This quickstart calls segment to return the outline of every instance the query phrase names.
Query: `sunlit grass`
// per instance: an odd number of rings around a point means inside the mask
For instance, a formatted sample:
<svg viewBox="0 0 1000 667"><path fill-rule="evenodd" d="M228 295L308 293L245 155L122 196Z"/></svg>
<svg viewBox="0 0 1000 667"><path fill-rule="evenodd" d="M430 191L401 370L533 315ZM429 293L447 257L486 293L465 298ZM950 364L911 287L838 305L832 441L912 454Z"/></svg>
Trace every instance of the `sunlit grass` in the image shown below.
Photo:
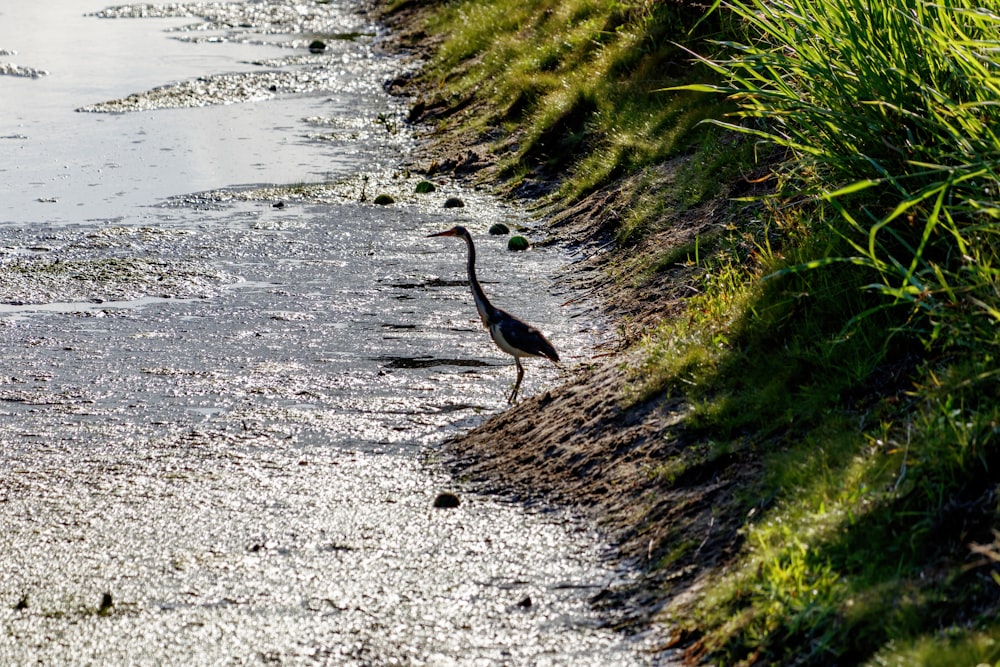
<svg viewBox="0 0 1000 667"><path fill-rule="evenodd" d="M950 631L944 631L938 635L922 637L917 640L894 642L865 663L865 667L910 667L917 665L924 667L951 667L967 665L973 667L983 665L994 667L1000 663L1000 624L995 624L987 630L970 633L957 628Z"/></svg>
<svg viewBox="0 0 1000 667"><path fill-rule="evenodd" d="M677 64L687 58L671 39L689 38L688 31L704 8L695 2L661 3L611 3L592 0L535 0L520 3L509 0L467 0L443 5L428 26L443 38L442 44L426 74L439 98L455 101L473 94L482 102L472 114L444 120L495 142L500 151L502 172L512 183L533 173L561 177L560 201L572 200L653 163L687 151L705 132L697 126L719 102L699 92L664 92L666 86L680 81Z"/></svg>
<svg viewBox="0 0 1000 667"><path fill-rule="evenodd" d="M908 0L898 3L878 3L867 0L793 0L789 2L726 2L723 6L743 19L749 32L744 42L728 42L732 56L702 61L728 82L721 85L694 85L681 88L722 92L739 102L741 122L715 121L790 150L795 157L785 163L788 186L831 202L840 216L825 220L847 241L849 255L822 259L866 264L878 273L878 279L867 287L886 296L886 304L907 304L915 317L909 324L931 342L964 344L971 338L994 344L1000 316L1000 272L996 266L1000 243L996 222L1000 215L1000 76L1000 4L993 0L952 0L942 3Z"/></svg>

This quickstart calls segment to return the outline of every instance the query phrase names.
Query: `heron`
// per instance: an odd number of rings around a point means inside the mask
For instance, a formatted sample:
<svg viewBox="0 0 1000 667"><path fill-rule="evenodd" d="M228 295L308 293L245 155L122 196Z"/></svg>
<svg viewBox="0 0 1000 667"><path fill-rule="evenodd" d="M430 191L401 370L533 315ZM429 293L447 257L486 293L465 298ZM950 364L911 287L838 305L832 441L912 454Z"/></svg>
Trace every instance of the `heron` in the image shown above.
<svg viewBox="0 0 1000 667"><path fill-rule="evenodd" d="M521 363L521 357L544 357L555 363L559 361L559 355L553 346L539 330L507 312L492 305L486 296L477 278L475 268L476 254L473 239L468 230L462 226L456 226L446 231L428 235L429 237L455 236L465 240L468 252L467 269L471 290L481 321L495 343L501 350L514 357L517 370L517 378L513 388L507 399L508 404L514 404L524 375L524 369Z"/></svg>

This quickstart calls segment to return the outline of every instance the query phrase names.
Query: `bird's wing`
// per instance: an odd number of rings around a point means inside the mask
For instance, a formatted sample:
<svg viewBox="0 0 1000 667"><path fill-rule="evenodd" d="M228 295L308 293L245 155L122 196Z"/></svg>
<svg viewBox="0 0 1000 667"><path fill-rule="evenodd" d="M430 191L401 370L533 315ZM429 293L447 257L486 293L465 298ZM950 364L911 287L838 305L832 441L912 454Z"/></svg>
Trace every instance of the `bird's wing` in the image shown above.
<svg viewBox="0 0 1000 667"><path fill-rule="evenodd" d="M553 346L540 331L506 312L500 311L499 321L491 329L496 343L507 352L516 356L542 356L554 361L559 361L559 355Z"/></svg>

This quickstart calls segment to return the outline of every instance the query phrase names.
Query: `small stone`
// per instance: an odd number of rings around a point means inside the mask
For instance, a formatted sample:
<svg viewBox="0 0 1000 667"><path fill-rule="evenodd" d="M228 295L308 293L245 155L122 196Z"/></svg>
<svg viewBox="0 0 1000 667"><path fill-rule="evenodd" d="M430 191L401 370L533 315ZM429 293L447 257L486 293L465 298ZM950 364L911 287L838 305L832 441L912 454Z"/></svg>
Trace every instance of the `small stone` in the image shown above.
<svg viewBox="0 0 1000 667"><path fill-rule="evenodd" d="M274 208L279 209L283 209L285 206L285 202L283 201L279 201L272 204L273 209Z"/></svg>
<svg viewBox="0 0 1000 667"><path fill-rule="evenodd" d="M513 251L523 251L528 249L530 245L526 238L522 236L512 236L508 242L508 250Z"/></svg>
<svg viewBox="0 0 1000 667"><path fill-rule="evenodd" d="M489 229L489 234L494 236L499 235L504 235L509 234L510 230L505 224L501 223L494 223Z"/></svg>
<svg viewBox="0 0 1000 667"><path fill-rule="evenodd" d="M374 203L378 205L384 206L394 204L395 202L394 198L387 194L380 194L375 198Z"/></svg>
<svg viewBox="0 0 1000 667"><path fill-rule="evenodd" d="M308 47L310 52L316 54L323 53L326 49L326 44L321 40L315 40L310 43Z"/></svg>
<svg viewBox="0 0 1000 667"><path fill-rule="evenodd" d="M450 197L445 200L444 204L444 208L460 208L465 206L464 202L460 198L456 197Z"/></svg>
<svg viewBox="0 0 1000 667"><path fill-rule="evenodd" d="M533 604L530 596L525 596L522 600L517 603L517 606L521 608L530 608Z"/></svg>
<svg viewBox="0 0 1000 667"><path fill-rule="evenodd" d="M418 183L415 188L415 192L419 194L424 194L433 192L437 189L432 182L424 180Z"/></svg>
<svg viewBox="0 0 1000 667"><path fill-rule="evenodd" d="M433 507L436 508L446 509L457 508L460 504L460 499L456 494L449 492L440 492L434 500Z"/></svg>
<svg viewBox="0 0 1000 667"><path fill-rule="evenodd" d="M102 596L98 613L102 615L105 615L109 613L113 605L113 601L111 593L105 592Z"/></svg>
<svg viewBox="0 0 1000 667"><path fill-rule="evenodd" d="M14 608L17 611L22 611L28 608L28 600L27 595L23 595L17 603Z"/></svg>
<svg viewBox="0 0 1000 667"><path fill-rule="evenodd" d="M412 123L418 120L424 112L426 110L426 106L424 102L418 100L411 108L408 114L407 120Z"/></svg>

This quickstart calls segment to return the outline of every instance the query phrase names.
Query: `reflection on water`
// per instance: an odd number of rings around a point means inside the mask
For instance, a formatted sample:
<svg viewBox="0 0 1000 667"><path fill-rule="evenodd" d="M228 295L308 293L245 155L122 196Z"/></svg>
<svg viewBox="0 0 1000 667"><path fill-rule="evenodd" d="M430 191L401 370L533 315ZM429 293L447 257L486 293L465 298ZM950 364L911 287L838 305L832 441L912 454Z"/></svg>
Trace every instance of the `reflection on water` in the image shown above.
<svg viewBox="0 0 1000 667"><path fill-rule="evenodd" d="M352 86L350 94L322 93L274 100L263 115L252 105L211 106L194 113L187 109L131 114L92 114L75 112L80 107L173 83L218 73L271 71L275 68L254 64L270 57L293 55L289 48L237 42L184 42L164 29L200 23L197 18L107 20L90 16L105 5L87 0L62 0L42 3L0 2L0 50L17 52L0 60L45 69L49 75L34 79L0 76L0 172L5 194L0 200L0 224L37 222L70 224L82 220L137 220L150 214L141 208L189 192L243 184L317 182L356 171L359 158L374 167L368 146L354 145L345 153L343 144L308 139L316 130L304 119L338 116L370 119L398 113L398 105L382 93L380 79ZM337 41L331 44L330 61L337 59L336 50L361 49L364 60L386 60L373 54L369 43ZM395 140L383 130L379 141ZM199 37L210 37L213 32L198 31Z"/></svg>
<svg viewBox="0 0 1000 667"><path fill-rule="evenodd" d="M27 304L21 305L0 303L0 316L18 314L25 316L34 313L50 313L71 314L90 313L121 309L135 309L154 304L169 302L190 302L190 299L176 299L165 297L144 296L136 299L124 301L70 302L55 302L36 304Z"/></svg>

